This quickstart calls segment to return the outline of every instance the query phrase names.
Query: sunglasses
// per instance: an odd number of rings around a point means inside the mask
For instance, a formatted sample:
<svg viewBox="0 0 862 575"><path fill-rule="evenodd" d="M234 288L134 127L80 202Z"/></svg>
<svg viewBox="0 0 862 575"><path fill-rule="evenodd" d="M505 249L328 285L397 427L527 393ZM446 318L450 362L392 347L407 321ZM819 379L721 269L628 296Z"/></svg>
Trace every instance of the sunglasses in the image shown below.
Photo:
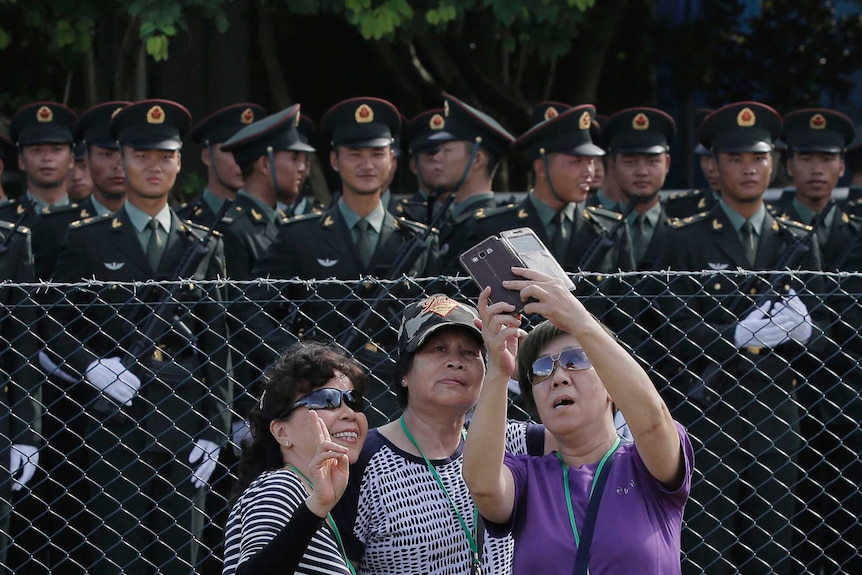
<svg viewBox="0 0 862 575"><path fill-rule="evenodd" d="M301 397L295 402L289 406L285 413L277 419L281 419L285 418L296 409L304 406L311 410L327 410L336 409L340 407L342 403L355 412L362 412L364 409L364 403L363 396L359 393L353 390L344 390L333 388L319 388Z"/></svg>
<svg viewBox="0 0 862 575"><path fill-rule="evenodd" d="M543 381L551 375L557 365L566 370L576 371L591 369L593 366L584 351L580 348L562 350L559 354L540 357L533 362L530 369L529 377L531 385L536 385Z"/></svg>

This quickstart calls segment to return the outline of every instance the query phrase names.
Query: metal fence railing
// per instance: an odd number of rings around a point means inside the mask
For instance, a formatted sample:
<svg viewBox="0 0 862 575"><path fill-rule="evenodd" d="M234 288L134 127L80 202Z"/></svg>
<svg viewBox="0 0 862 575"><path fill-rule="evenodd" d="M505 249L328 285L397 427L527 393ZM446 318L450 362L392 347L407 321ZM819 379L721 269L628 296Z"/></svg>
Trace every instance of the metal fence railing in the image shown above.
<svg viewBox="0 0 862 575"><path fill-rule="evenodd" d="M5 304L0 326L5 345L2 363L6 406L0 420L2 465L9 464L9 446L37 445L38 464L34 477L19 491L9 480L2 481L0 560L9 573L131 573L141 563L156 573L220 573L219 549L237 458L231 432L256 399L259 375L280 350L301 338L334 339L354 353L372 372L367 413L372 427L390 420L398 409L388 385L403 305L426 294L442 293L475 303L477 289L465 279L444 277L420 280L186 282L173 292L178 305L169 309L157 342L141 341L140 331L173 283L0 284ZM684 571L792 572L861 573L862 454L862 367L862 274L727 271L631 273L573 276L586 304L642 362L677 420L687 427L695 445L696 469L682 537ZM764 345L748 342L740 348L734 340L734 325L753 310L769 284L780 292L769 305L804 306L799 316L810 318L810 327ZM116 357L142 382L128 406L108 400L83 378L94 359ZM191 479L200 462L193 451L201 438L223 447L209 487L197 489ZM514 393L509 416L534 417Z"/></svg>

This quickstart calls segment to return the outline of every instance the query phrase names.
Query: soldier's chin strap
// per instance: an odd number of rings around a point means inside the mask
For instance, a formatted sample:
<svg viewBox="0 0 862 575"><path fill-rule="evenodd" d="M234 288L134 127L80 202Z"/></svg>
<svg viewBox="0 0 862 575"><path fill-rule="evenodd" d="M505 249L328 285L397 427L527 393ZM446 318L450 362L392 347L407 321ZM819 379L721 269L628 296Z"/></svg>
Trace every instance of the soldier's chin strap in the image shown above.
<svg viewBox="0 0 862 575"><path fill-rule="evenodd" d="M463 173L457 183L453 187L439 186L433 190L433 196L438 197L444 193L448 192L453 194L457 192L466 180L469 174L470 170L478 152L482 141L482 137L476 137L472 146L471 152Z"/></svg>
<svg viewBox="0 0 862 575"><path fill-rule="evenodd" d="M209 140L205 140L205 145L209 155L213 172L217 181L225 188L236 193L237 189L227 183L221 176L218 170L217 165L215 159L214 148L211 144Z"/></svg>
<svg viewBox="0 0 862 575"><path fill-rule="evenodd" d="M544 148L540 148L539 152L542 160L544 172L548 183L549 188L552 194L556 200L562 203L570 203L564 199L556 192L551 176L549 165L548 157Z"/></svg>
<svg viewBox="0 0 862 575"><path fill-rule="evenodd" d="M272 146L267 146L267 156L270 164L270 168L271 178L273 186L273 192L277 198L278 196L278 190L279 192L278 181L276 171L274 153Z"/></svg>

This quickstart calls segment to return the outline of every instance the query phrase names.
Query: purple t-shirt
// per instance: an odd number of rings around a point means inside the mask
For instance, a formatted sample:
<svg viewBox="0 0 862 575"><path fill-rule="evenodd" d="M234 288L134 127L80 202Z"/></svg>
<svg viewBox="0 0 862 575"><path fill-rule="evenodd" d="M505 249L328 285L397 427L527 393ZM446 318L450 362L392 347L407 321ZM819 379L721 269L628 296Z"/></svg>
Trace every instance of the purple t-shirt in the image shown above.
<svg viewBox="0 0 862 575"><path fill-rule="evenodd" d="M677 424L685 461L685 476L681 486L670 492L649 474L634 443L623 443L617 450L597 516L590 554L589 571L591 575L617 575L627 573L669 575L680 574L680 536L683 511L689 492L694 463L692 446L684 428ZM567 509L561 465L555 454L540 456L514 455L506 454L505 463L513 473L515 487L515 502L513 515L508 524L487 523L488 533L495 537L512 532L515 542L513 574L572 575L577 550ZM598 463L568 469L573 509L578 530L582 530L592 482Z"/></svg>

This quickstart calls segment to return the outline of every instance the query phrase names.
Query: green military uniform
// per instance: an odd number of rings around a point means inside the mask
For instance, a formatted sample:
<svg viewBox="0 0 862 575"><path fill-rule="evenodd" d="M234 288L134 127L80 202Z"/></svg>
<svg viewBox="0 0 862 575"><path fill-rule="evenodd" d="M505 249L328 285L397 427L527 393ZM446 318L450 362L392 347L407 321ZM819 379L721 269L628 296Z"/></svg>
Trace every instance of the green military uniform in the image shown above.
<svg viewBox="0 0 862 575"><path fill-rule="evenodd" d="M856 336L843 327L860 315L858 303L843 290L856 288L854 280L831 277L827 279L827 307L831 314L829 333L834 344L812 361L808 383L797 390L797 396L805 410L800 425L805 442L799 457L800 467L807 472L796 492L801 500L796 522L802 540L794 548L794 555L808 572L856 572L862 570L862 559L858 552L862 542L862 529L856 519L862 514L862 498L858 490L862 480L862 463L858 460L862 447L862 435L857 424L862 416L862 404L857 393L862 379L857 361L861 356L854 351ZM851 268L859 242L859 222L851 219L839 204L817 212L801 202L793 187L793 195L781 206L784 217L816 226L825 269L831 271L859 271L857 267ZM829 109L809 108L789 113L784 119L783 138L791 154L842 154L855 138L853 122L842 114ZM821 364L829 365L829 369L819 369Z"/></svg>
<svg viewBox="0 0 862 575"><path fill-rule="evenodd" d="M221 240L197 225L182 222L166 205L155 218L167 225L162 254L154 268L142 243L141 219L150 217L133 205L131 198L118 213L73 223L69 230L53 277L60 283L94 279L108 283L100 289L73 290L68 296L75 305L57 310L61 325L67 326L52 348L65 359L65 368L84 377L99 360L119 356L142 384L130 404L121 406L84 382L80 383L93 399L88 405L90 423L85 441L95 455L89 475L95 490L87 507L100 521L88 538L99 554L90 573L190 573L195 547L193 520L195 500L201 495L191 482L194 462L189 459L198 441L206 440L220 447L226 440L231 383L227 373L228 359L227 333L220 287L197 282L225 277ZM186 110L175 103L163 100L145 100L123 108L111 121L111 130L121 145L136 150L177 150L191 118ZM172 293L171 301L177 301L176 313L164 318L170 324L143 357L125 357L135 344L141 328L168 287L147 289L120 287L119 283L177 278L179 264L196 245L202 253L198 264L182 275L192 281ZM149 304L134 305L135 299Z"/></svg>
<svg viewBox="0 0 862 575"><path fill-rule="evenodd" d="M466 141L473 145L472 157L481 148L486 150L495 157L501 157L515 138L498 122L486 114L472 107L451 95L446 93L444 109L445 125L443 129L430 136L429 140L437 144L453 141ZM496 199L492 191L488 190L451 206L450 211L440 225L440 245L441 271L446 275L456 275L462 272L458 259L461 253L470 246L469 241L473 234L472 227L475 220L472 215L480 210L497 207ZM468 161L467 166L461 180L454 185L452 190L444 190L456 194L466 178L472 161Z"/></svg>
<svg viewBox="0 0 862 575"><path fill-rule="evenodd" d="M689 393L690 401L674 410L699 448L696 453L699 477L693 482L683 537L685 553L684 573L792 573L789 551L793 542L791 519L795 508L791 490L798 478L795 457L800 447L798 405L794 399L794 389L802 382L799 370L806 350L813 351L823 343L815 334L827 321L813 293L822 293L819 278L798 272L779 281L774 289L783 296L795 289L815 325L807 336L786 334L770 347L745 342L758 340L737 335L741 325L748 326L757 293L766 290L763 280L746 281L746 275L722 273L737 269L768 270L780 265L778 258L808 232L804 225L773 218L762 204L748 220L721 202L709 212L680 221L670 234L667 246L667 264L672 271L703 271L707 276L677 276L670 284L672 296L662 300L664 313L670 320L662 340L686 370L672 382L682 394L701 391L700 381L719 397L717 402L704 401L704 394ZM769 154L782 124L780 116L769 107L755 102L742 102L724 107L705 119L701 132L701 142L714 152ZM802 270L820 270L823 266L815 237L808 251L792 268ZM750 223L758 237L751 261L747 258L740 229ZM709 367L720 366L722 371L710 373Z"/></svg>
<svg viewBox="0 0 862 575"><path fill-rule="evenodd" d="M358 216L347 208L343 198L323 213L294 217L280 226L278 236L253 271L252 276L280 279L322 280L333 277L341 281L314 285L290 284L284 288L284 299L264 293L255 298L261 302L273 302L265 306L268 317L261 313L247 321L257 341L266 341L268 345L256 347L251 359L259 368L267 367L276 354L299 336L338 340L379 376L373 379L370 397L379 411L367 410L371 421L382 422L394 408L394 398L385 388L392 365L384 350L392 349L403 302L421 295L418 289L403 283L395 284L381 301L373 301L376 292L374 284L358 280L364 276L391 277L393 264L405 245L417 236L427 235L426 243L404 260L405 265L396 275L427 277L437 275L437 236L423 225L394 217L379 204L376 210L366 218L377 231L378 239L367 264L363 263L351 226ZM334 146L369 147L387 147L399 121L397 110L388 102L374 98L355 98L337 104L326 113L321 124L321 131L329 135ZM355 323L371 305L375 308L369 322L356 328Z"/></svg>
<svg viewBox="0 0 862 575"><path fill-rule="evenodd" d="M668 217L681 219L711 210L718 200L718 195L715 191L705 187L668 194L664 199L664 209ZM695 126L697 131L707 116L715 110L704 108L700 108L695 111ZM693 151L695 156L698 160L713 153L705 147L702 143L697 142Z"/></svg>

